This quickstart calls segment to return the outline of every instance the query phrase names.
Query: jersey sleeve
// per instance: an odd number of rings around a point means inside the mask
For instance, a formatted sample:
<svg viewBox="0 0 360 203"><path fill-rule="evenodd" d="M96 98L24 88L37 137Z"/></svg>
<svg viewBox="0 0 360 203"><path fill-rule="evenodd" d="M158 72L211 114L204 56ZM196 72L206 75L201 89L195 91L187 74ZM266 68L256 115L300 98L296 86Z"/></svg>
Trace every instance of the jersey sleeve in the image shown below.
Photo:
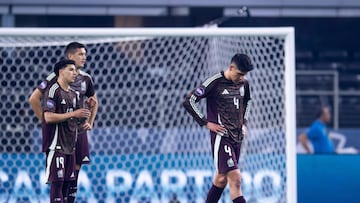
<svg viewBox="0 0 360 203"><path fill-rule="evenodd" d="M321 138L321 130L319 126L315 124L313 124L308 130L306 133L307 137L311 140L315 140L319 139L320 136Z"/></svg>
<svg viewBox="0 0 360 203"><path fill-rule="evenodd" d="M209 96L212 92L213 88L216 84L216 80L211 81L207 80L204 82L199 86L190 92L186 97L183 103L183 105L186 110L194 119L198 124L202 126L206 125L208 121L206 117L200 111L197 105L197 104L200 100Z"/></svg>
<svg viewBox="0 0 360 203"><path fill-rule="evenodd" d="M87 78L87 86L88 84L87 90L85 94L88 98L89 97L94 96L95 92L95 90L93 80L89 75Z"/></svg>
<svg viewBox="0 0 360 203"><path fill-rule="evenodd" d="M54 91L54 93L51 88L49 90L45 92L44 103L44 112L53 112L53 114L56 110L56 92L58 91Z"/></svg>
<svg viewBox="0 0 360 203"><path fill-rule="evenodd" d="M51 85L56 82L56 75L53 71L53 73L49 74L47 78L40 83L37 87L38 90L44 95L46 93L46 89Z"/></svg>
<svg viewBox="0 0 360 203"><path fill-rule="evenodd" d="M250 86L248 82L246 80L245 87L244 104L244 119L245 125L246 125L249 118L251 106L252 105L251 101Z"/></svg>

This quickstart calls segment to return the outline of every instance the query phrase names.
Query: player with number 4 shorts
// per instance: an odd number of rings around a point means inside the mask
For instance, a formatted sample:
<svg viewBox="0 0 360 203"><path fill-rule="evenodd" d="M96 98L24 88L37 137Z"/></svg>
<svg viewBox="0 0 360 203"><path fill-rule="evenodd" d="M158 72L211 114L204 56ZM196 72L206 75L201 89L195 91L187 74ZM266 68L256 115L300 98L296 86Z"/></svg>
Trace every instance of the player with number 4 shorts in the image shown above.
<svg viewBox="0 0 360 203"><path fill-rule="evenodd" d="M227 183L229 184L231 200L235 203L246 203L242 193L240 185L241 181L241 175L238 167L238 163L240 155L241 144L246 134L246 128L251 102L249 82L244 78L246 74L254 68L249 57L244 54L235 54L232 58L229 66L226 70L216 74L206 80L199 86L192 91L185 99L183 103L184 107L201 126L205 126L210 130L213 158L216 171L214 178L213 185L209 191L206 202L209 203L218 202ZM207 105L207 116L202 115L196 103L206 97Z"/></svg>

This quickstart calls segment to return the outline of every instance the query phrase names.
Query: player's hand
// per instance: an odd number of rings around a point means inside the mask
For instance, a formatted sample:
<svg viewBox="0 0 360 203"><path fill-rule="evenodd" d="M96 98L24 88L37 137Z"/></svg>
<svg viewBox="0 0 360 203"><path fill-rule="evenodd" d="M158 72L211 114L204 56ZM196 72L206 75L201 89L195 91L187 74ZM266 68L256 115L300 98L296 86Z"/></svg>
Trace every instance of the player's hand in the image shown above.
<svg viewBox="0 0 360 203"><path fill-rule="evenodd" d="M245 138L247 134L247 129L246 125L242 125L242 133Z"/></svg>
<svg viewBox="0 0 360 203"><path fill-rule="evenodd" d="M85 122L82 126L82 129L87 130L92 130L92 126L89 122Z"/></svg>
<svg viewBox="0 0 360 203"><path fill-rule="evenodd" d="M90 117L91 113L88 109L82 108L80 109L78 109L73 112L73 117L79 118L83 118L88 119Z"/></svg>
<svg viewBox="0 0 360 203"><path fill-rule="evenodd" d="M86 104L90 109L94 107L97 103L97 101L94 96L90 97L85 101Z"/></svg>
<svg viewBox="0 0 360 203"><path fill-rule="evenodd" d="M209 130L218 134L222 136L226 133L227 130L221 125L215 123L209 122L206 125L206 126Z"/></svg>

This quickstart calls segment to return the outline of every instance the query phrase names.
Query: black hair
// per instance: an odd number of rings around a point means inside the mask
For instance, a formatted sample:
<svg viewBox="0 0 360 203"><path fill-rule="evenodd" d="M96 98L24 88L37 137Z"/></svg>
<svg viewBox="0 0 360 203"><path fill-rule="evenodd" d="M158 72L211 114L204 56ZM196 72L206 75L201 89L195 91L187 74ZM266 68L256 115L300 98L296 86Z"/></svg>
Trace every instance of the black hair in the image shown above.
<svg viewBox="0 0 360 203"><path fill-rule="evenodd" d="M64 68L68 65L75 65L75 61L71 60L62 60L58 62L57 62L54 67L54 71L57 76L59 75L59 70Z"/></svg>
<svg viewBox="0 0 360 203"><path fill-rule="evenodd" d="M81 43L77 42L73 42L69 43L66 47L65 51L65 55L66 57L69 53L73 53L77 50L75 49L84 48L85 48L85 45Z"/></svg>
<svg viewBox="0 0 360 203"><path fill-rule="evenodd" d="M236 53L231 59L231 63L235 63L237 67L241 72L245 72L245 73L250 71L253 70L253 65L249 56L245 54L240 53Z"/></svg>

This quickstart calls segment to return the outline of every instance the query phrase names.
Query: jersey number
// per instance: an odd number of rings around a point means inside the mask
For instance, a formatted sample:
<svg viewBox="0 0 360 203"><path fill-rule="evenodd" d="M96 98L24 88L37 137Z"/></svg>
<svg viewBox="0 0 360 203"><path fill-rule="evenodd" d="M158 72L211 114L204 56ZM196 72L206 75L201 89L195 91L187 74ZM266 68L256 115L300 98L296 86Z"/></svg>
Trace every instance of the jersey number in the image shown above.
<svg viewBox="0 0 360 203"><path fill-rule="evenodd" d="M62 157L56 157L56 167L58 168L62 168L63 170L64 166L64 158Z"/></svg>
<svg viewBox="0 0 360 203"><path fill-rule="evenodd" d="M239 99L235 97L233 98L234 104L238 110L239 108Z"/></svg>
<svg viewBox="0 0 360 203"><path fill-rule="evenodd" d="M229 146L225 145L224 144L224 149L226 153L228 153L231 158L232 155L231 148Z"/></svg>

